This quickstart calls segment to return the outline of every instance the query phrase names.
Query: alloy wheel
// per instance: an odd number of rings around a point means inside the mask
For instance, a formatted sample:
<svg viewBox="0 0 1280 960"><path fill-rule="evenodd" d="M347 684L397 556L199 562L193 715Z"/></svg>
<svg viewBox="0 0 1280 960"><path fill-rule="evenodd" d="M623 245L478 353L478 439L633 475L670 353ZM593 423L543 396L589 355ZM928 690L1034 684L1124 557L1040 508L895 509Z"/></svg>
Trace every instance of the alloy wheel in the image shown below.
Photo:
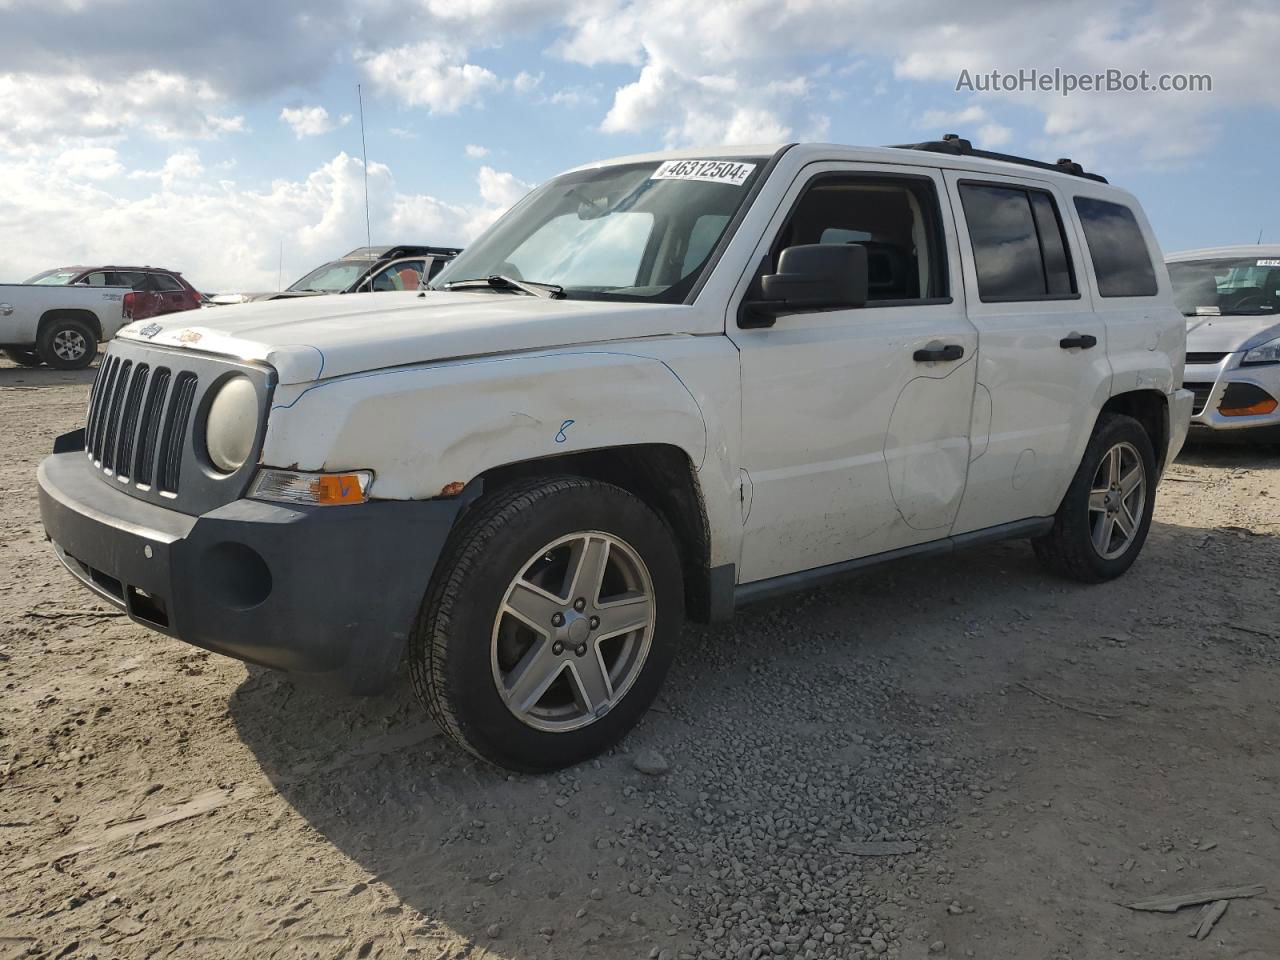
<svg viewBox="0 0 1280 960"><path fill-rule="evenodd" d="M1115 444L1104 454L1090 488L1089 511L1091 538L1094 549L1103 560L1113 560L1125 554L1136 540L1146 505L1147 479L1144 463L1136 447L1127 441Z"/></svg>
<svg viewBox="0 0 1280 960"><path fill-rule="evenodd" d="M509 710L526 725L549 733L577 730L601 718L624 697L642 671L652 643L655 626L656 605L651 575L637 551L619 537L598 531L583 531L559 538L538 551L508 585L494 623L491 646L492 679Z"/></svg>
<svg viewBox="0 0 1280 960"><path fill-rule="evenodd" d="M52 345L55 355L64 361L73 362L79 360L85 355L87 348L87 342L84 336L76 330L66 329L56 333L53 339Z"/></svg>

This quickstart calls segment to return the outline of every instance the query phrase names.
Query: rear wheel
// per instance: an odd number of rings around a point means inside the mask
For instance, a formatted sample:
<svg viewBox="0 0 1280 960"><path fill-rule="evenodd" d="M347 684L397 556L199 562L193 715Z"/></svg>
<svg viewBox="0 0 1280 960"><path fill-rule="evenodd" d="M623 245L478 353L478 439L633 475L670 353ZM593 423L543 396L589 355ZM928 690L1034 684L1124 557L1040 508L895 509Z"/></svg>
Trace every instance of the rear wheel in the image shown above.
<svg viewBox="0 0 1280 960"><path fill-rule="evenodd" d="M683 582L675 543L664 521L642 501L614 485L573 477L536 480L500 491L475 506L451 536L411 638L410 665L416 692L445 732L463 747L496 765L529 772L553 770L586 760L613 745L638 721L656 695L674 654L683 616Z"/></svg>
<svg viewBox="0 0 1280 960"><path fill-rule="evenodd" d="M42 362L38 353L33 349L6 348L3 352L11 361L21 366L28 367L36 367L40 366Z"/></svg>
<svg viewBox="0 0 1280 960"><path fill-rule="evenodd" d="M91 327L85 321L74 318L60 318L46 322L41 328L36 349L39 358L48 365L60 369L81 369L89 366L97 355L98 340Z"/></svg>
<svg viewBox="0 0 1280 960"><path fill-rule="evenodd" d="M1154 452L1148 434L1135 419L1120 414L1104 414L1100 419L1071 484L1056 515L1051 533L1032 542L1038 558L1054 571L1083 582L1098 583L1120 576L1132 565L1146 540L1154 508L1156 468Z"/></svg>

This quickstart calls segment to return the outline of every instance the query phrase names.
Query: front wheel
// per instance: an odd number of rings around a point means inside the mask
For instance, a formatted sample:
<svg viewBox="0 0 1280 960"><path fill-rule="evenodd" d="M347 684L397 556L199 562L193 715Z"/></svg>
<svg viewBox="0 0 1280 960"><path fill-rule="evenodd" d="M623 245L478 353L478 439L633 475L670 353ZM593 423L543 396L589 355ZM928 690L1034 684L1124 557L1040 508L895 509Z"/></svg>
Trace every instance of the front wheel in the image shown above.
<svg viewBox="0 0 1280 960"><path fill-rule="evenodd" d="M527 772L545 772L581 762L612 746L639 720L657 693L674 654L683 618L683 582L677 549L666 523L640 499L613 485L573 476L532 481L499 491L476 504L451 535L411 637L410 668L416 692L444 731L462 747L496 765Z"/></svg>
<svg viewBox="0 0 1280 960"><path fill-rule="evenodd" d="M1148 535L1155 503L1156 461L1149 436L1137 420L1121 414L1104 414L1099 420L1080 465L1056 515L1052 530L1032 543L1038 558L1052 570L1082 582L1098 583L1120 576L1134 563Z"/></svg>

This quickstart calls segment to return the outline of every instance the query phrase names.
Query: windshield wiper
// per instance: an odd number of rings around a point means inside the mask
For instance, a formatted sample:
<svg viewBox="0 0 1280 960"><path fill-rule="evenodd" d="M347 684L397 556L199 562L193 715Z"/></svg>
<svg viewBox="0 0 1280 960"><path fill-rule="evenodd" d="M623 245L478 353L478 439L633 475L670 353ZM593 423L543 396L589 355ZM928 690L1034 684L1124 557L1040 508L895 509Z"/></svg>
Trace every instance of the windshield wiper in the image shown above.
<svg viewBox="0 0 1280 960"><path fill-rule="evenodd" d="M448 290L463 289L469 287L487 286L492 289L512 292L521 291L537 297L551 299L563 299L566 295L563 287L553 284L519 280L503 275L492 275L487 277L455 281L444 284L443 289Z"/></svg>

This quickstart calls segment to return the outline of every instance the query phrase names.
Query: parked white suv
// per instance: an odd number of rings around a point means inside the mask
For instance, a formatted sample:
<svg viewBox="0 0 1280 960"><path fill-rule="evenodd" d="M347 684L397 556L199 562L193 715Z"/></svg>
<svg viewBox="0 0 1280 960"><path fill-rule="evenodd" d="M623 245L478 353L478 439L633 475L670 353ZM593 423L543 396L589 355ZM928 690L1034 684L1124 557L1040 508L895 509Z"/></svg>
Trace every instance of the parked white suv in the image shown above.
<svg viewBox="0 0 1280 960"><path fill-rule="evenodd" d="M1169 255L1168 266L1176 303L1187 318L1188 329L1185 385L1195 396L1191 429L1192 439L1225 439L1251 441L1280 441L1280 244L1205 249Z"/></svg>
<svg viewBox="0 0 1280 960"><path fill-rule="evenodd" d="M684 616L721 621L746 602L834 580L878 562L1005 538L1029 538L1052 569L1091 583L1121 575L1135 559L1149 530L1158 477L1185 440L1192 396L1181 388L1185 332L1154 237L1135 199L1074 165L993 159L953 139L903 149L800 145L654 154L581 167L536 188L420 293L303 299L168 317L126 328L107 352L83 431L62 438L38 471L43 525L70 571L140 623L208 649L283 669L336 675L353 692L378 689L406 659L417 691L447 733L481 757L512 768L543 771L583 760L616 742L649 706L676 650Z"/></svg>

